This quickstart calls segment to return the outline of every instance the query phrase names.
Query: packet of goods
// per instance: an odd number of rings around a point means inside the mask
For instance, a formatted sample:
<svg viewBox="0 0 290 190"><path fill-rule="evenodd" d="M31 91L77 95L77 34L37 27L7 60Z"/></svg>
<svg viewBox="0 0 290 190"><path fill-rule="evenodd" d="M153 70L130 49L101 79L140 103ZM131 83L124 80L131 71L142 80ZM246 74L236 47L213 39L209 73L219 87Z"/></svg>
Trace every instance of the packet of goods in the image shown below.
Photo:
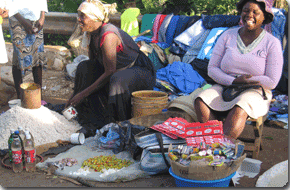
<svg viewBox="0 0 290 190"><path fill-rule="evenodd" d="M216 120L212 120L205 123L196 122L192 123L189 123L185 125L185 137L199 136L212 135L223 134L223 126L221 121Z"/></svg>
<svg viewBox="0 0 290 190"><path fill-rule="evenodd" d="M167 126L163 124L157 124L159 125L155 125L151 127L150 128L154 130L158 131L169 137L173 139L178 139L178 137L174 135L169 132L168 131L168 126Z"/></svg>
<svg viewBox="0 0 290 190"><path fill-rule="evenodd" d="M171 128L169 129L173 129L172 131L174 135L178 136L179 137L184 138L185 136L185 125L189 123L184 119L182 118L175 118L171 119L168 123L168 124Z"/></svg>
<svg viewBox="0 0 290 190"><path fill-rule="evenodd" d="M161 124L154 125L151 127L150 128L158 131L174 139L176 139L179 137L184 138L185 129L185 125L189 123L184 119L175 117L177 118L169 118Z"/></svg>

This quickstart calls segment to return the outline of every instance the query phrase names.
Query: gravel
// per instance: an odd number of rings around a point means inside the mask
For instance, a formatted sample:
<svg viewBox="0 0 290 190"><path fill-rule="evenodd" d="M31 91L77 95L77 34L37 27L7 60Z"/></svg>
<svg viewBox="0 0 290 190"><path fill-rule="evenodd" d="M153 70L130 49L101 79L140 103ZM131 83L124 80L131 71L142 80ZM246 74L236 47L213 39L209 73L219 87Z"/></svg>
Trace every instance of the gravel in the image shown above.
<svg viewBox="0 0 290 190"><path fill-rule="evenodd" d="M20 126L22 126L24 130L29 130L33 136L35 141L35 146L55 142L60 139L61 140L68 140L73 132L74 133L82 127L74 120L69 121L63 116L58 113L47 108L43 106L37 109L29 109L23 108L19 106L15 106L10 109L4 113L0 115L0 149L8 149L8 139L10 135L10 129L16 130Z"/></svg>

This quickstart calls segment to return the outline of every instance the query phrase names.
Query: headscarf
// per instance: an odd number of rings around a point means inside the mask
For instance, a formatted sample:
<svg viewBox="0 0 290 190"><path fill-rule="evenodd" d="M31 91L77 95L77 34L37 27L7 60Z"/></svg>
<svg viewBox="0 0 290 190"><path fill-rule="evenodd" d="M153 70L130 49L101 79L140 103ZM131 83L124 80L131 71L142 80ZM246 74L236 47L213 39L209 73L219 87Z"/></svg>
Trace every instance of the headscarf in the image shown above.
<svg viewBox="0 0 290 190"><path fill-rule="evenodd" d="M109 19L109 14L114 14L118 11L116 9L117 5L116 3L110 4L103 4L101 1L97 0L86 0L79 6L78 11L83 13L90 17L93 20L97 22L101 22L108 23ZM82 48L89 50L88 49L88 48L90 41L90 36L91 36L89 32L84 32L82 43Z"/></svg>

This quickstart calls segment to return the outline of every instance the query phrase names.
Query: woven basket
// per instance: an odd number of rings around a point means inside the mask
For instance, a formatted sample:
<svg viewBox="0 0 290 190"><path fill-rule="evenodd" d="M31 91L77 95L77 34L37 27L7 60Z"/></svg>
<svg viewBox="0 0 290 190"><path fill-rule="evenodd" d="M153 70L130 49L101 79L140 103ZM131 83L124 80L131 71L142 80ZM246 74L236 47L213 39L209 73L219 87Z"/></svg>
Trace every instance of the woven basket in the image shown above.
<svg viewBox="0 0 290 190"><path fill-rule="evenodd" d="M132 116L135 117L139 117L147 115L156 114L161 113L163 109L167 108L168 102L168 94L164 92L155 91L149 90L142 90L144 91L140 91L134 92L132 94Z"/></svg>
<svg viewBox="0 0 290 190"><path fill-rule="evenodd" d="M23 83L20 85L21 89L21 105L23 108L32 109L37 109L41 107L41 89L40 85L36 84L37 83L33 83L27 82L29 83Z"/></svg>

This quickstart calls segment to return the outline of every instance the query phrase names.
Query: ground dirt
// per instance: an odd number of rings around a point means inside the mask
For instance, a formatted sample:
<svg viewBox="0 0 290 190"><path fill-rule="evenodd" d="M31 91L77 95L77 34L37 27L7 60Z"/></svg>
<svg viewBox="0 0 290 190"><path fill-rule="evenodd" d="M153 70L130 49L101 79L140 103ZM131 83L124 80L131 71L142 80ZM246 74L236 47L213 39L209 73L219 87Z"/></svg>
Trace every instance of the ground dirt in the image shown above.
<svg viewBox="0 0 290 190"><path fill-rule="evenodd" d="M288 130L282 128L277 126L266 124L264 128L262 140L262 149L260 152L258 159L262 161L260 172L255 178L251 178L245 177L241 178L237 187L255 187L257 179L266 171L276 164L286 160L288 160ZM78 187L87 187L84 185L79 185L61 178L61 176L49 175L46 172L38 170L36 172L32 173L23 172L19 174L15 174L12 170L1 166L0 169L0 185L5 188L16 187L48 187L52 188L59 187L57 188ZM73 82L65 79L65 73L61 71L54 71L48 70L43 72L43 86L46 86L46 90L43 90L43 95L42 99L50 103L65 103L72 92ZM153 176L148 179L139 179L128 182L113 183L89 182L96 187L144 187L148 188L157 187L175 187L174 178L167 174ZM254 138L253 128L247 125L241 136L247 138ZM51 88L56 86L61 85L60 90L52 92ZM0 109L0 113L9 109L8 104ZM251 152L247 152L247 156L251 159ZM45 160L53 155L43 157Z"/></svg>

